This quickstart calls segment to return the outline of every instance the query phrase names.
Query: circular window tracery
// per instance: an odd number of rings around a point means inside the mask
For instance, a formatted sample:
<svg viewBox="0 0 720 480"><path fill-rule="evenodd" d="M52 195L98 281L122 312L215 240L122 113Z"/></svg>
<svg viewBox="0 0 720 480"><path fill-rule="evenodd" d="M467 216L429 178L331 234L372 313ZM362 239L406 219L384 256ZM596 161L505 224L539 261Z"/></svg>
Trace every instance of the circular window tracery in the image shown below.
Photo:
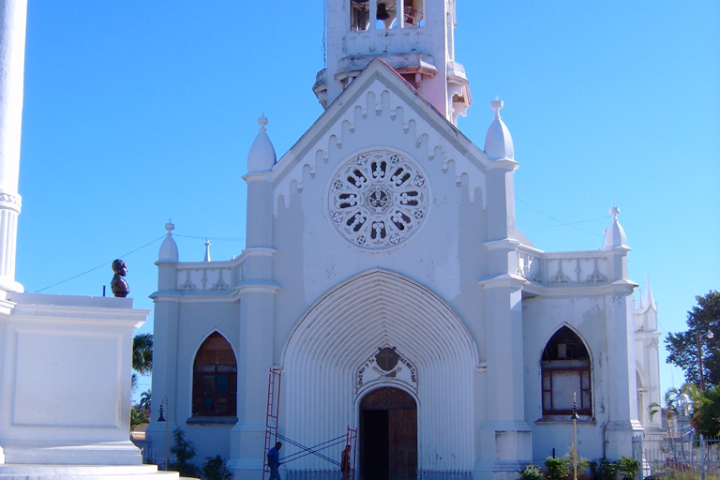
<svg viewBox="0 0 720 480"><path fill-rule="evenodd" d="M427 213L429 193L425 175L411 160L397 153L383 150L373 150L358 155L350 159L340 168L332 179L329 195L329 211L332 222L342 236L355 245L368 250L380 250L394 247L404 242L418 230Z"/></svg>

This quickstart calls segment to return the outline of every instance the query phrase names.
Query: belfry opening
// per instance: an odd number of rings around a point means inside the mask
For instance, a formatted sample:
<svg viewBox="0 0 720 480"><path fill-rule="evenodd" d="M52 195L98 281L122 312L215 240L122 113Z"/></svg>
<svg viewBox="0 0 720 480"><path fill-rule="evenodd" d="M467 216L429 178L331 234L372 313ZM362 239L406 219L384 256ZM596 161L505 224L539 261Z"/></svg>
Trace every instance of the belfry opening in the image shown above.
<svg viewBox="0 0 720 480"><path fill-rule="evenodd" d="M384 387L372 391L363 398L360 405L360 448L359 452L360 464L360 479L365 480L408 480L417 478L418 455L417 428L417 404L412 396L400 389L388 387Z"/></svg>

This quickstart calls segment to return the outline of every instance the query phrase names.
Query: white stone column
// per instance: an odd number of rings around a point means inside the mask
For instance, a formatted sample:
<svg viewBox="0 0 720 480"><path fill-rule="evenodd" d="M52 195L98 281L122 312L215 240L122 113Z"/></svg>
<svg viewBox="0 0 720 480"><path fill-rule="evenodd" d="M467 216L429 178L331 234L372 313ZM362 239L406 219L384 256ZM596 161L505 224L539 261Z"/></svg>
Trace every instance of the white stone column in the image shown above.
<svg viewBox="0 0 720 480"><path fill-rule="evenodd" d="M617 280L614 286L614 293L605 297L606 306L607 349L606 366L612 387L608 389L608 421L605 438L606 446L606 456L611 459L618 459L622 456L632 457L633 451L633 436L643 434L643 428L637 417L637 383L634 341L634 323L632 317L632 307L629 303L634 285L626 280Z"/></svg>
<svg viewBox="0 0 720 480"><path fill-rule="evenodd" d="M272 210L273 192L273 179L270 171L259 171L255 170L243 177L248 186L247 205L246 248L244 252L244 280L238 287L240 298L240 332L238 358L238 388L237 411L238 421L231 431L231 456L229 465L236 480L255 479L259 477L263 468L268 379L270 369L279 358L279 352L274 352L275 296L279 288L273 280L272 270L275 251L273 247L273 214ZM268 162L266 169L273 164ZM249 157L253 157L252 149Z"/></svg>
<svg viewBox="0 0 720 480"><path fill-rule="evenodd" d="M492 163L487 175L487 213L488 240L485 244L488 261L488 277L480 282L484 292L487 372L485 400L487 407L487 420L480 428L480 461L476 467L476 478L500 480L516 478L523 464L532 461L532 433L524 418L523 334L522 303L522 287L528 282L517 274L517 247L519 243L515 238L514 188L513 173L518 164L510 159Z"/></svg>
<svg viewBox="0 0 720 480"><path fill-rule="evenodd" d="M21 209L21 198L18 193L23 97L25 37L26 31L27 0L0 0L0 292L23 292L23 287L15 281L16 242L17 234L17 219Z"/></svg>
<svg viewBox="0 0 720 480"><path fill-rule="evenodd" d="M152 445L154 458L159 464L163 464L165 459L166 428L170 433L169 443L172 447L172 433L185 419L178 419L177 413L179 400L177 396L178 365L178 352L180 296L179 292L174 296L168 293L161 295L153 295L154 305L154 344L152 390L154 400L152 413L146 434ZM164 408L164 417L168 423L158 422L160 402L166 396L167 404Z"/></svg>

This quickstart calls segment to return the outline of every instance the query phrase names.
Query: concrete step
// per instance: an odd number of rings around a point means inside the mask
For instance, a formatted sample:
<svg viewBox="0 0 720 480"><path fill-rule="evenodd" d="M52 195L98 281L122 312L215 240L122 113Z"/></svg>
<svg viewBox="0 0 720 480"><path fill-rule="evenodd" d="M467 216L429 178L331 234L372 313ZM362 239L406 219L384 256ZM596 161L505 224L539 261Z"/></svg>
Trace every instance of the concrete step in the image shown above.
<svg viewBox="0 0 720 480"><path fill-rule="evenodd" d="M0 464L0 480L121 480L125 478L136 480L180 480L179 472L171 472L159 471L156 465L119 466L60 465Z"/></svg>

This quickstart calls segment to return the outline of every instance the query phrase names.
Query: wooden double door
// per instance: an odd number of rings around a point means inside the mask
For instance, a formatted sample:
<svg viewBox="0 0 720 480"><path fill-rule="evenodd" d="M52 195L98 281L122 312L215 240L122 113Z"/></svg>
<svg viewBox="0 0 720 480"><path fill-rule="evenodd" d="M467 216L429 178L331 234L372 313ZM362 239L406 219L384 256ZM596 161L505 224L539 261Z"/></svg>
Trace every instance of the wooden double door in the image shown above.
<svg viewBox="0 0 720 480"><path fill-rule="evenodd" d="M380 388L369 393L362 401L360 407L360 470L362 480L415 480L417 476L418 453L417 444L417 406L415 400L407 393L397 388Z"/></svg>

